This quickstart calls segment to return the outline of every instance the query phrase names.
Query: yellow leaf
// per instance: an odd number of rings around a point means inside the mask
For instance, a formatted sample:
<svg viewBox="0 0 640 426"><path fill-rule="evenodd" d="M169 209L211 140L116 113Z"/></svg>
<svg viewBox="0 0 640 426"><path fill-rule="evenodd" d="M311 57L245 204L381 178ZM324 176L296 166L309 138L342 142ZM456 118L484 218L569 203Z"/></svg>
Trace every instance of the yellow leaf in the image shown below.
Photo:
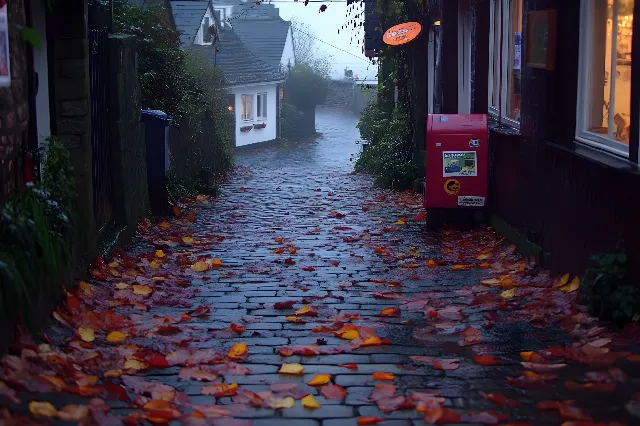
<svg viewBox="0 0 640 426"><path fill-rule="evenodd" d="M159 261L155 260L154 260L150 262L149 265L152 269L160 269L162 265Z"/></svg>
<svg viewBox="0 0 640 426"><path fill-rule="evenodd" d="M117 378L121 377L124 373L123 370L109 370L105 372L104 377L107 378Z"/></svg>
<svg viewBox="0 0 640 426"><path fill-rule="evenodd" d="M156 257L161 258L165 257L165 255L163 251L161 250L156 250L155 255Z"/></svg>
<svg viewBox="0 0 640 426"><path fill-rule="evenodd" d="M211 265L214 267L221 267L223 264L221 260L219 259L215 259L211 261Z"/></svg>
<svg viewBox="0 0 640 426"><path fill-rule="evenodd" d="M501 293L500 296L505 299L509 299L515 297L515 288L511 288L513 289L506 290Z"/></svg>
<svg viewBox="0 0 640 426"><path fill-rule="evenodd" d="M64 380L56 376L53 376L41 375L42 378L48 381L56 387L58 391L59 391L66 388L67 386Z"/></svg>
<svg viewBox="0 0 640 426"><path fill-rule="evenodd" d="M478 260L485 260L490 258L491 256L491 254L489 253L481 253L476 256L477 261Z"/></svg>
<svg viewBox="0 0 640 426"><path fill-rule="evenodd" d="M399 220L394 223L397 225L406 225L406 222L402 221L403 220Z"/></svg>
<svg viewBox="0 0 640 426"><path fill-rule="evenodd" d="M340 338L344 339L345 340L352 340L356 339L360 337L358 331L356 330L348 330L340 334Z"/></svg>
<svg viewBox="0 0 640 426"><path fill-rule="evenodd" d="M82 328L82 327L78 329L78 332L82 340L86 342L93 342L95 339L95 335L93 330L89 328Z"/></svg>
<svg viewBox="0 0 640 426"><path fill-rule="evenodd" d="M31 414L37 417L52 417L56 416L57 412L56 408L52 404L48 402L38 401L31 401L29 404L29 410Z"/></svg>
<svg viewBox="0 0 640 426"><path fill-rule="evenodd" d="M554 288L558 288L563 286L567 284L569 280L571 274L567 273L560 278L554 286Z"/></svg>
<svg viewBox="0 0 640 426"><path fill-rule="evenodd" d="M495 278L490 278L481 281L481 284L489 286L500 286L501 282L499 279Z"/></svg>
<svg viewBox="0 0 640 426"><path fill-rule="evenodd" d="M87 283L83 281L80 281L79 283L79 287L84 293L89 295L93 293L93 290L92 286Z"/></svg>
<svg viewBox="0 0 640 426"><path fill-rule="evenodd" d="M170 228L171 226L168 222L164 221L159 224L159 225L162 229L166 230Z"/></svg>
<svg viewBox="0 0 640 426"><path fill-rule="evenodd" d="M116 283L116 288L119 290L123 290L128 288L129 286L128 284L120 282L122 283Z"/></svg>
<svg viewBox="0 0 640 426"><path fill-rule="evenodd" d="M298 363L293 363L291 364L283 363L278 372L281 374L300 375L303 373L304 369L302 365Z"/></svg>
<svg viewBox="0 0 640 426"><path fill-rule="evenodd" d="M309 305L304 305L302 308L298 309L295 313L295 315L306 315L313 310L311 308Z"/></svg>
<svg viewBox="0 0 640 426"><path fill-rule="evenodd" d="M189 245L194 243L194 241L192 237L183 237L182 240L184 243Z"/></svg>
<svg viewBox="0 0 640 426"><path fill-rule="evenodd" d="M287 322L300 323L305 323L305 319L294 316L286 316L285 318Z"/></svg>
<svg viewBox="0 0 640 426"><path fill-rule="evenodd" d="M243 359L247 356L248 352L248 348L246 344L242 342L240 343L234 344L230 350L229 349L228 356L229 358L235 360Z"/></svg>
<svg viewBox="0 0 640 426"><path fill-rule="evenodd" d="M302 405L306 408L310 408L312 409L321 407L321 404L316 400L315 400L314 396L310 394L305 397L301 399Z"/></svg>
<svg viewBox="0 0 640 426"><path fill-rule="evenodd" d="M575 291L579 289L580 285L580 279L576 276L567 284L561 287L560 286L560 290L566 293L570 293Z"/></svg>
<svg viewBox="0 0 640 426"><path fill-rule="evenodd" d="M125 369L130 370L143 370L148 367L147 366L147 365L137 360L132 359L125 361L124 367Z"/></svg>
<svg viewBox="0 0 640 426"><path fill-rule="evenodd" d="M119 331L113 331L108 334L106 338L107 342L112 343L120 343L127 339L127 335L126 334Z"/></svg>
<svg viewBox="0 0 640 426"><path fill-rule="evenodd" d="M203 272L209 270L210 266L205 262L201 261L197 261L196 263L191 266L191 270L195 271L196 272Z"/></svg>
<svg viewBox="0 0 640 426"><path fill-rule="evenodd" d="M318 374L313 377L307 384L310 386L321 386L326 384L330 382L331 378L331 376L326 374Z"/></svg>
<svg viewBox="0 0 640 426"><path fill-rule="evenodd" d="M150 295L153 291L154 290L150 287L151 286L134 284L132 287L133 293L137 295L146 296Z"/></svg>
<svg viewBox="0 0 640 426"><path fill-rule="evenodd" d="M279 409L292 408L295 404L295 400L291 397L282 398L272 397L269 401L269 406L273 409Z"/></svg>

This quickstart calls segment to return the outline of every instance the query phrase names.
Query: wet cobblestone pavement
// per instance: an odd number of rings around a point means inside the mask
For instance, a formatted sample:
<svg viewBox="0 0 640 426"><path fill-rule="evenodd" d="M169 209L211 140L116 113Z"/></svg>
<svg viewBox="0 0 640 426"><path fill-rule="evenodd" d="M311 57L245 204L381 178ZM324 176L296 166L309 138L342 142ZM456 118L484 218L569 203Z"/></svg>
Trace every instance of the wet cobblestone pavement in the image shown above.
<svg viewBox="0 0 640 426"><path fill-rule="evenodd" d="M638 334L632 329L620 336L601 328L575 305L576 293L569 282L554 282L487 229L430 233L414 217L420 213L420 198L410 194L396 194L374 188L370 177L353 174L350 155L358 151L356 118L325 109L318 112L318 130L323 134L315 141L288 147L274 147L241 152L237 157L238 170L224 186L218 199L194 201L195 216L179 217L142 229L143 235L126 256L95 267L94 280L81 286L46 334L53 342L45 346L22 345L3 361L1 379L18 393L0 385L0 403L8 405L14 415L38 413L38 423L67 420L88 424L151 423L277 426L314 426L460 424L549 425L638 424L640 377ZM67 404L89 404L76 418L55 412ZM278 374L283 364L302 364L303 374ZM307 384L315 375L329 375L330 382L316 387ZM6 415L0 424L28 424L25 418ZM321 407L304 408L301 399L310 393ZM53 403L54 411L30 405L34 401Z"/></svg>

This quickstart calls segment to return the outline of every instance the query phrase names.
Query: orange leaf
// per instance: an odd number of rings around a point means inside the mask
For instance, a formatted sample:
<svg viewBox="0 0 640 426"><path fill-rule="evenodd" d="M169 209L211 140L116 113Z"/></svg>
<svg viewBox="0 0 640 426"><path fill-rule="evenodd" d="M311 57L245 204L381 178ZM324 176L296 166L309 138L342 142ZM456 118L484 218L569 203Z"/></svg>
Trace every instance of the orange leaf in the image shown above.
<svg viewBox="0 0 640 426"><path fill-rule="evenodd" d="M219 398L224 397L233 396L237 394L238 386L236 383L228 385L224 383L215 383L201 388L201 394L206 395L210 395Z"/></svg>
<svg viewBox="0 0 640 426"><path fill-rule="evenodd" d="M356 364L350 363L352 364L338 364L338 366L349 369L355 371L359 370L358 369L358 365Z"/></svg>
<svg viewBox="0 0 640 426"><path fill-rule="evenodd" d="M430 268L434 268L438 266L436 262L432 259L429 259L428 261L424 263L425 265L426 266Z"/></svg>
<svg viewBox="0 0 640 426"><path fill-rule="evenodd" d="M228 358L232 359L233 360L244 360L246 357L248 353L248 348L246 344L241 342L241 343L234 344L227 354Z"/></svg>
<svg viewBox="0 0 640 426"><path fill-rule="evenodd" d="M245 330L245 327L233 323L230 325L230 329L236 333L238 334L242 334Z"/></svg>
<svg viewBox="0 0 640 426"><path fill-rule="evenodd" d="M473 361L477 364L485 366L492 366L501 364L500 360L492 355L488 354L482 355L474 355L476 354L472 355Z"/></svg>
<svg viewBox="0 0 640 426"><path fill-rule="evenodd" d="M131 286L134 294L143 296L147 296L153 292L153 290L150 286L146 285L141 285L135 284Z"/></svg>
<svg viewBox="0 0 640 426"><path fill-rule="evenodd" d="M377 417L359 417L357 421L357 425L359 426L376 425L384 421L384 419Z"/></svg>
<svg viewBox="0 0 640 426"><path fill-rule="evenodd" d="M306 383L310 386L321 386L326 384L330 382L331 378L331 376L326 374L317 374L319 375L315 375L309 382Z"/></svg>
<svg viewBox="0 0 640 426"><path fill-rule="evenodd" d="M393 380L395 379L395 375L390 373L380 372L376 372L372 374L373 379L378 380Z"/></svg>
<svg viewBox="0 0 640 426"><path fill-rule="evenodd" d="M302 308L298 309L295 313L296 316L317 316L317 312L316 312L308 305L304 305Z"/></svg>
<svg viewBox="0 0 640 426"><path fill-rule="evenodd" d="M398 308L392 307L388 308L387 308L381 311L380 315L384 317L398 317L400 316L400 312Z"/></svg>
<svg viewBox="0 0 640 426"><path fill-rule="evenodd" d="M106 338L107 342L112 343L120 343L124 342L125 339L126 341L127 336L126 334L119 331L113 331L108 334Z"/></svg>

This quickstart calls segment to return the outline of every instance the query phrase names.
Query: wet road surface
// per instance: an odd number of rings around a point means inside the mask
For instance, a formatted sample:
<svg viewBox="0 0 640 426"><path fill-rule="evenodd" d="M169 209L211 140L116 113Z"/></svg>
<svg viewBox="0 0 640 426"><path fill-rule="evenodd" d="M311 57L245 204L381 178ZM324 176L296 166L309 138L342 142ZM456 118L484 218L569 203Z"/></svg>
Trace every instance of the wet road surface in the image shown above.
<svg viewBox="0 0 640 426"><path fill-rule="evenodd" d="M505 424L560 425L565 420L587 419L639 424L624 406L637 407L632 394L640 389L636 342L602 330L572 305L576 293L550 288L550 279L513 252L513 248L486 229L464 232L426 233L423 222L412 220L420 211L420 197L376 189L368 176L352 174L351 156L359 150L356 118L338 111L320 110L317 116L318 139L295 145L248 150L237 154L238 169L215 200L199 199L190 206L197 214L147 226L127 257L94 269L94 279L77 294L83 309L68 306L66 315L47 332L53 343L32 353L17 352L3 361L2 380L18 390L12 412L28 412L28 401L50 401L58 409L67 404L86 404L91 397L104 399L113 409L106 415L94 399L90 413L101 422L117 422L112 416L128 416L129 422L169 419L175 424L199 424L275 426L351 426L361 417L380 417L383 425L404 426L447 422L446 414L456 413L450 424ZM78 396L79 390L34 388L24 384L37 375L58 376L72 384L63 368L29 366L33 358L50 360L51 350L74 365L76 370L98 377L96 394ZM202 364L214 382L239 385L235 396L213 398L208 382L196 380L192 369ZM346 395L330 399L339 388L312 387L306 383L317 374L330 374L330 383L344 388ZM126 318L127 324L103 318L88 321L86 311L115 313ZM543 412L536 402L576 400L575 406L553 407ZM165 416L164 405L154 414L150 400L166 400L177 413ZM278 374L283 363L303 365L302 375ZM108 342L107 335L117 329L127 334L126 342ZM305 409L300 399L310 393L322 407ZM95 330L95 340L83 339L79 327ZM296 400L292 408L276 408L280 404L291 394ZM231 347L239 350L235 365L226 358ZM603 372L599 380L583 379L590 370ZM389 373L388 380L375 380L373 372ZM537 376L520 376L525 369L536 371ZM376 387L385 397L370 397ZM296 383L296 389L273 384ZM112 383L105 391L99 384Z"/></svg>

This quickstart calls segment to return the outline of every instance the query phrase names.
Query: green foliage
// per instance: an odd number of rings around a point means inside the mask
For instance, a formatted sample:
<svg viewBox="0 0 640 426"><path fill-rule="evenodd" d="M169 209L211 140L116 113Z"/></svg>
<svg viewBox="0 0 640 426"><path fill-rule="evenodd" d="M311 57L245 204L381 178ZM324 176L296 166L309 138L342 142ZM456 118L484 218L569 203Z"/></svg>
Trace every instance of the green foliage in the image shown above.
<svg viewBox="0 0 640 426"><path fill-rule="evenodd" d="M71 269L71 258L69 252L73 196L73 183L70 179L71 171L68 152L56 139L50 139L42 185L28 184L3 206L0 219L2 232L0 238L0 320L4 324L12 324L21 315L29 326L34 325L31 315L34 308L44 302L55 300L61 292Z"/></svg>
<svg viewBox="0 0 640 426"><path fill-rule="evenodd" d="M591 312L595 315L621 323L640 320L640 290L627 281L627 255L622 250L617 252L600 254L592 256L590 265L583 278L582 288Z"/></svg>
<svg viewBox="0 0 640 426"><path fill-rule="evenodd" d="M355 168L356 172L366 172L374 174L378 185L384 187L411 188L416 177L417 170L412 160L411 146L408 140L409 135L408 118L406 113L398 109L394 110L392 114L388 114L379 108L378 104L374 101L362 112L358 126L360 130L361 138L369 144L367 148L360 153L356 161Z"/></svg>
<svg viewBox="0 0 640 426"><path fill-rule="evenodd" d="M285 90L287 102L304 111L312 110L317 105L323 103L327 97L329 85L329 79L327 75L323 75L321 71L306 63L301 63L292 67L285 83Z"/></svg>
<svg viewBox="0 0 640 426"><path fill-rule="evenodd" d="M114 18L117 32L137 36L138 74L141 88L143 108L162 110L173 118L181 127L180 153L175 153L177 162L170 176L175 188L192 186L192 182L204 177L206 185L233 166L234 127L234 116L227 108L227 95L222 72L210 64L208 60L193 52L180 50L179 33L170 23L165 8L154 5L146 5L144 9L131 6L124 0L116 0ZM175 180L186 180L182 185Z"/></svg>
<svg viewBox="0 0 640 426"><path fill-rule="evenodd" d="M305 134L303 129L300 127L304 119L304 113L293 105L286 102L280 104L281 130L281 137L286 140L293 141L299 140Z"/></svg>

